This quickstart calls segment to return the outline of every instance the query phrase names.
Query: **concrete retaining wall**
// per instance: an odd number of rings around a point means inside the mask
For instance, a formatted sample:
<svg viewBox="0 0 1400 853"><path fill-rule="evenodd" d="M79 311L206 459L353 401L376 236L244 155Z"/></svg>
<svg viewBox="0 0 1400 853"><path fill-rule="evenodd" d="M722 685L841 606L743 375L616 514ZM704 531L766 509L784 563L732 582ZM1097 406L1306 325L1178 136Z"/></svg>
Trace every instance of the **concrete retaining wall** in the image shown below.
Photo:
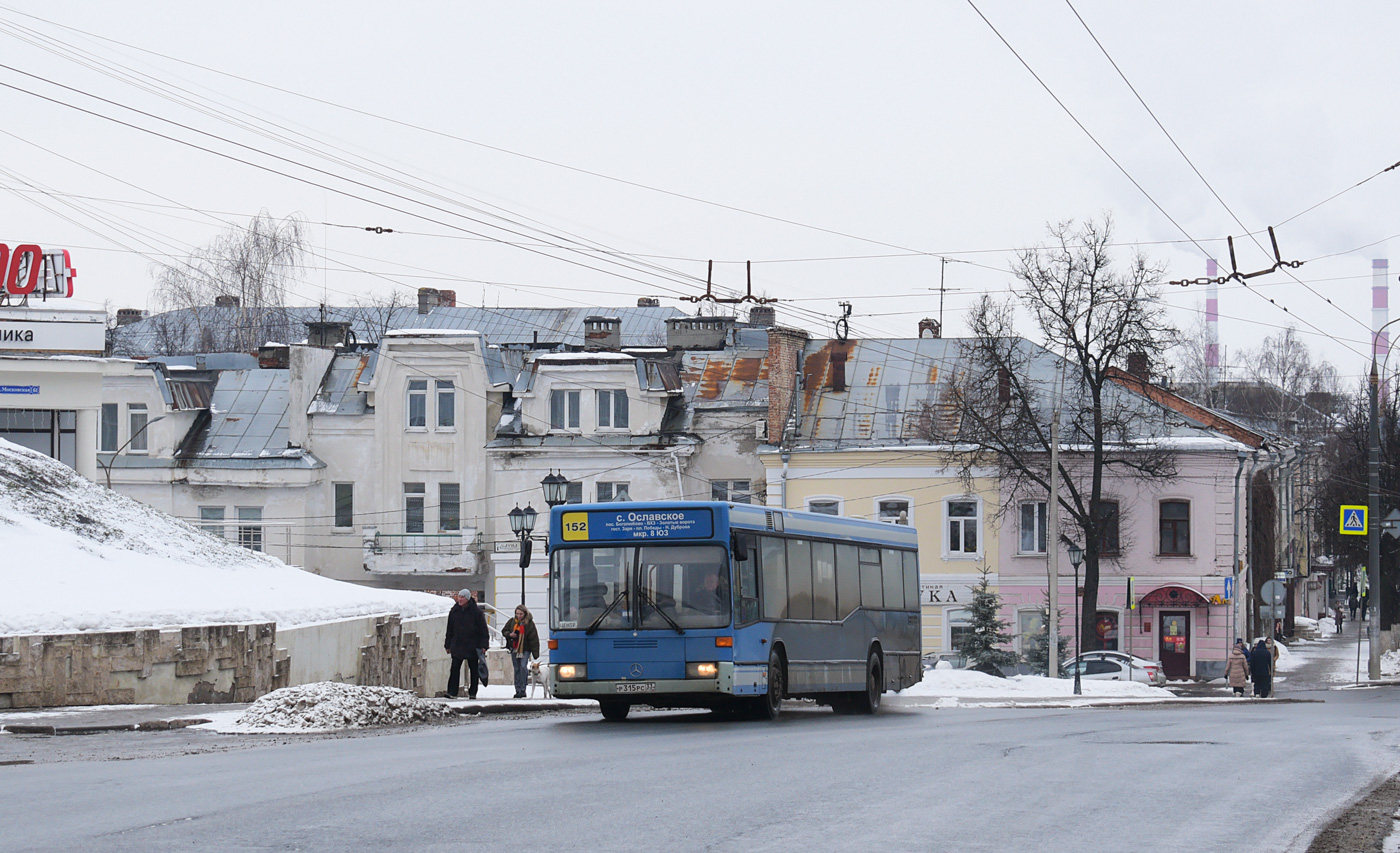
<svg viewBox="0 0 1400 853"><path fill-rule="evenodd" d="M279 687L321 681L400 687L430 696L446 684L448 657L441 647L446 615L402 621L397 614L354 618L279 630L271 623L196 626L177 629L0 637L0 708L28 708L99 704L161 704L249 702Z"/></svg>

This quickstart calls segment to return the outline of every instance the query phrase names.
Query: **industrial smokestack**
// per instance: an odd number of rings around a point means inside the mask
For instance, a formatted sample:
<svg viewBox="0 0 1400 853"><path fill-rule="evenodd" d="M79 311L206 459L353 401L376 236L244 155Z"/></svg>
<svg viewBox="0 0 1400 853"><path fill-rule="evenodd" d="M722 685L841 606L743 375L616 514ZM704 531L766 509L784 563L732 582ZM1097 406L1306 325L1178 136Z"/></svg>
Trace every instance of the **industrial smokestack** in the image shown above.
<svg viewBox="0 0 1400 853"><path fill-rule="evenodd" d="M1206 311L1206 322L1207 338L1205 358L1208 385L1213 388L1220 380L1218 313L1218 284L1213 280L1218 276L1216 259L1208 259L1206 263L1206 275L1211 281L1207 288Z"/></svg>
<svg viewBox="0 0 1400 853"><path fill-rule="evenodd" d="M1373 342L1373 355L1378 364L1382 362L1388 349L1388 332L1381 331L1383 326L1388 322L1388 260L1382 258L1372 260Z"/></svg>

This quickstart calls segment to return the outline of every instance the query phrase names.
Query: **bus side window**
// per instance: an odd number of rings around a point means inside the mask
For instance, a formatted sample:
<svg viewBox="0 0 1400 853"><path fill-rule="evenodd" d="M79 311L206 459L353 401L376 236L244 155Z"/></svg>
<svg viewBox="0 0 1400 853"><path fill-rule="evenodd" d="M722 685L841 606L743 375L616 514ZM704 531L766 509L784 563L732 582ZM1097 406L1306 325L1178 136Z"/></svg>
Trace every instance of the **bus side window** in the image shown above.
<svg viewBox="0 0 1400 853"><path fill-rule="evenodd" d="M903 556L905 602L906 609L915 610L920 609L919 596L919 577L917 561L917 553L913 551L904 551Z"/></svg>
<svg viewBox="0 0 1400 853"><path fill-rule="evenodd" d="M857 547L853 545L837 544L836 551L837 602L838 603L837 618L843 620L860 606L860 572Z"/></svg>
<svg viewBox="0 0 1400 853"><path fill-rule="evenodd" d="M860 547L859 551L861 598L863 606L869 608L882 608L884 604L882 589L882 581L879 549L874 548Z"/></svg>
<svg viewBox="0 0 1400 853"><path fill-rule="evenodd" d="M813 619L829 621L836 619L836 580L835 547L832 543L814 542L811 547L812 551L813 581Z"/></svg>
<svg viewBox="0 0 1400 853"><path fill-rule="evenodd" d="M806 540L787 540L787 547L789 597L790 597L788 618L808 620L813 619L813 584L811 543Z"/></svg>
<svg viewBox="0 0 1400 853"><path fill-rule="evenodd" d="M782 539L764 536L760 538L762 589L762 610L764 619L787 619L788 590L787 586L785 545Z"/></svg>
<svg viewBox="0 0 1400 853"><path fill-rule="evenodd" d="M901 553L894 549L882 549L882 570L885 605L890 608L904 609L903 563Z"/></svg>
<svg viewBox="0 0 1400 853"><path fill-rule="evenodd" d="M735 575L737 579L738 613L737 624L750 623L760 618L758 578L760 554L750 539L747 550L747 560L735 562Z"/></svg>

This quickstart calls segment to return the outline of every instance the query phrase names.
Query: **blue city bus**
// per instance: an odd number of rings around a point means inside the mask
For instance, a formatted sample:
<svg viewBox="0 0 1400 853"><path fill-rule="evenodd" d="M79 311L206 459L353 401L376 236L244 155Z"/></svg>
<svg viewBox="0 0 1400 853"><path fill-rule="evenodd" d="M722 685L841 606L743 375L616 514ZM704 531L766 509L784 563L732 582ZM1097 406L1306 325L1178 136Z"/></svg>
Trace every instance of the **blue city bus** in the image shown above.
<svg viewBox="0 0 1400 853"><path fill-rule="evenodd" d="M767 720L777 716L784 698L808 698L842 713L875 713L885 690L900 690L921 680L921 637L916 530L907 526L744 504L676 501L566 505L551 510L548 540L550 567L550 686L555 696L597 699L606 720L623 720L633 705L741 711Z"/></svg>

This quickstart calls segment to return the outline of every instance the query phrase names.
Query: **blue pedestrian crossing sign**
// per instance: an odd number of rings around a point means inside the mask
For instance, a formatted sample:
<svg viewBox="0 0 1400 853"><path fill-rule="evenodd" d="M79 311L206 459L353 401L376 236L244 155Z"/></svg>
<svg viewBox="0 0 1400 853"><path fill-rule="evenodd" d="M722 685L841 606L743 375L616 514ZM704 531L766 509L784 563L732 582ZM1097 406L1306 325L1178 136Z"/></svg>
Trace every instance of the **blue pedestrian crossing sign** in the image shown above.
<svg viewBox="0 0 1400 853"><path fill-rule="evenodd" d="M1341 505L1340 510L1340 533L1350 535L1365 535L1368 531L1368 507L1363 505Z"/></svg>

